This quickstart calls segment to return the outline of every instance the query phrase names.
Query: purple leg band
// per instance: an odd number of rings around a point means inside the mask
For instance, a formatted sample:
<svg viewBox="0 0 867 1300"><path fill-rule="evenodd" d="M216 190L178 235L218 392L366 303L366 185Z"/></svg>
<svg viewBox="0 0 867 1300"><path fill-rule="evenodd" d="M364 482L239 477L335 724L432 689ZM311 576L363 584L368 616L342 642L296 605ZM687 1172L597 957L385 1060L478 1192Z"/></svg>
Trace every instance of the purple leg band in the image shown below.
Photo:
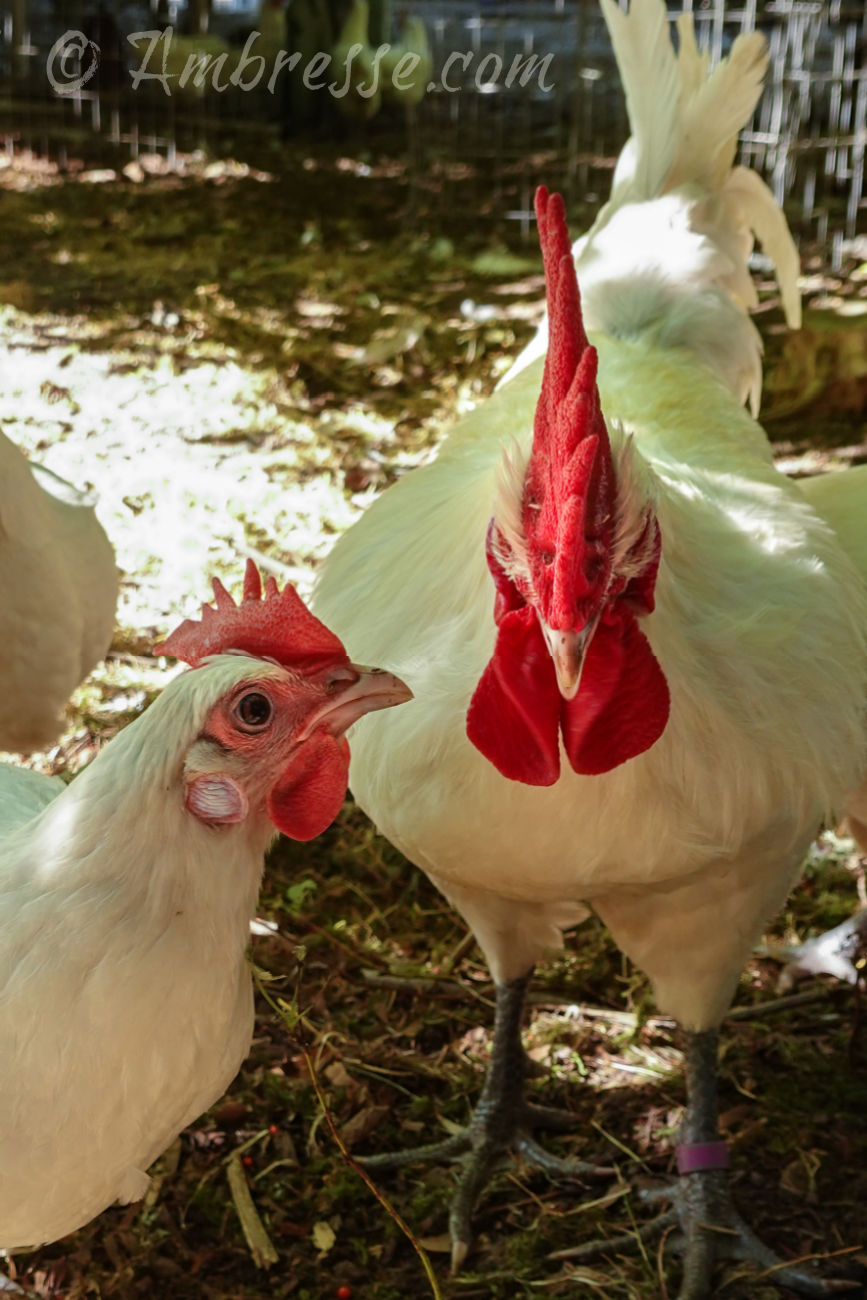
<svg viewBox="0 0 867 1300"><path fill-rule="evenodd" d="M728 1145L722 1141L677 1145L676 1150L677 1167L680 1175L684 1175L709 1170L725 1169L729 1167L730 1159Z"/></svg>

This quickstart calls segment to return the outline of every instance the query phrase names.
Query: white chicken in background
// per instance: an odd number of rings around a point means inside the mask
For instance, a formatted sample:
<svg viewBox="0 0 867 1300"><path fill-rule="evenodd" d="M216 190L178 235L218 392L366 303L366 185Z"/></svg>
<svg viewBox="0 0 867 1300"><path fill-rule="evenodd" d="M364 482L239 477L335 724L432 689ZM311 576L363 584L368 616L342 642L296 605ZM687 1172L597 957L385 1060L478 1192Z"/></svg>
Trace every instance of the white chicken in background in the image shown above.
<svg viewBox="0 0 867 1300"><path fill-rule="evenodd" d="M25 753L52 745L64 727L61 712L73 691L104 655L111 641L120 579L112 547L87 496L42 467L31 463L12 442L0 433L0 750Z"/></svg>
<svg viewBox="0 0 867 1300"><path fill-rule="evenodd" d="M353 666L337 638L308 612L291 586L280 594L271 578L262 599L258 573L250 563L240 607L215 580L216 611L205 605L201 623L185 621L161 648L194 666L173 680L146 712L118 735L70 785L13 768L0 768L0 1054L5 1065L0 1078L0 1246L9 1249L55 1240L85 1223L113 1202L140 1199L148 1185L147 1168L182 1129L222 1094L248 1052L253 1026L252 984L246 954L266 849L277 830L304 841L326 829L345 798L349 751L343 733L360 714L411 698L403 683L387 673Z"/></svg>
<svg viewBox="0 0 867 1300"><path fill-rule="evenodd" d="M415 109L427 93L433 72L433 61L426 27L422 19L410 13L403 13L399 40L391 46L380 62L382 93L386 101L401 104L410 112Z"/></svg>
<svg viewBox="0 0 867 1300"><path fill-rule="evenodd" d="M339 88L334 94L335 105L343 115L368 120L375 116L380 109L382 98L382 88L376 50L371 46L369 36L369 0L351 0L350 7L331 53L334 82Z"/></svg>
<svg viewBox="0 0 867 1300"><path fill-rule="evenodd" d="M433 62L426 26L418 16L404 12L401 17L399 40L376 47L370 44L368 0L351 0L350 7L331 54L334 74L333 83L341 89L335 95L335 103L342 114L367 120L376 116L383 102L401 105L411 114L427 93L433 70Z"/></svg>
<svg viewBox="0 0 867 1300"><path fill-rule="evenodd" d="M547 1172L580 1168L544 1153L527 1130L542 1116L524 1100L520 1015L532 968L592 906L620 946L650 977L659 1008L677 1018L684 1031L687 1107L677 1149L679 1180L672 1192L685 1248L681 1300L706 1297L717 1258L753 1259L780 1284L818 1296L834 1286L797 1267L783 1267L746 1227L731 1203L716 1103L717 1032L753 944L794 883L812 837L865 773L867 590L830 529L774 464L766 437L741 403L759 404L761 344L746 312L754 297L746 263L755 231L775 255L791 320L797 322L796 256L783 218L760 179L732 166L737 136L758 100L768 54L761 34L742 35L713 74L695 48L690 14L679 19L679 55L674 55L663 0L633 0L628 16L601 0L625 86L633 135L618 165L612 198L579 248L586 344L562 202L540 191L537 202L552 334L529 348L506 383L451 431L435 461L393 485L337 544L320 574L313 605L366 659L388 658L418 697L410 708L358 726L349 781L357 803L463 914L480 944L498 988L491 1067L468 1129L418 1152L374 1158L379 1167L424 1157L461 1157L464 1165L449 1215L454 1267L467 1255L473 1204L508 1146Z"/></svg>
<svg viewBox="0 0 867 1300"><path fill-rule="evenodd" d="M843 471L827 473L798 481L797 486L816 511L832 526L844 550L867 582L867 465ZM839 925L791 950L776 954L788 958L780 983L786 989L799 977L825 972L855 985L861 977L867 952L867 908L863 908ZM851 834L860 853L867 856L867 781L846 800L844 829Z"/></svg>
<svg viewBox="0 0 867 1300"><path fill-rule="evenodd" d="M133 74L139 71L150 77L160 76L171 93L202 98L209 90L219 93L237 85L242 91L267 85L273 73L278 55L287 46L284 0L260 0L253 21L230 34L230 39L210 31L179 32L173 27L163 28L159 34L135 32L125 38L132 51Z"/></svg>

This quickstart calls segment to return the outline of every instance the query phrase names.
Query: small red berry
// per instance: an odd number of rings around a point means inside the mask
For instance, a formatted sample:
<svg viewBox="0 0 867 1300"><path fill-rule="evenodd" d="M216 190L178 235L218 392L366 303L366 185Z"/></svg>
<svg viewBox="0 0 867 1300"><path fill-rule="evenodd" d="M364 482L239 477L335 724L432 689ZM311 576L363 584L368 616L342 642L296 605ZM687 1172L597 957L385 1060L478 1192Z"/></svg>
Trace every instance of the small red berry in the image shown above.
<svg viewBox="0 0 867 1300"><path fill-rule="evenodd" d="M244 1155L242 1158L242 1163L245 1167L249 1168L253 1166L254 1162L253 1157L249 1155Z"/></svg>
<svg viewBox="0 0 867 1300"><path fill-rule="evenodd" d="M276 1136L279 1131L279 1127L275 1124L270 1124L268 1130L269 1134L272 1136Z"/></svg>
<svg viewBox="0 0 867 1300"><path fill-rule="evenodd" d="M336 1300L351 1300L352 1294L352 1288L347 1285L342 1285L336 1289Z"/></svg>

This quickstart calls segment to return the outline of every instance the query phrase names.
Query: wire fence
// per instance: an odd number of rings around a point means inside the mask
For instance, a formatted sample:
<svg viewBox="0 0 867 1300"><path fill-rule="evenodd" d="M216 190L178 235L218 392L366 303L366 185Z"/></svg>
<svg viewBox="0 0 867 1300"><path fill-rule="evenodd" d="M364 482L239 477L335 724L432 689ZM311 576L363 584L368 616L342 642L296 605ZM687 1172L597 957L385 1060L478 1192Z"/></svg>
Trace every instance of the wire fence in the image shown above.
<svg viewBox="0 0 867 1300"><path fill-rule="evenodd" d="M597 203L607 196L613 163L628 130L622 95L606 31L596 4L523 0L485 8L457 0L432 6L430 21L436 67L443 68L452 50L472 50L478 55L465 69L454 61L448 73L449 87L428 96L413 127L419 149L442 164L477 169L496 208L527 224L531 219L531 197L538 182L553 178L574 198ZM740 32L760 28L769 40L770 63L765 92L753 121L742 136L741 159L764 175L801 238L827 246L838 263L842 244L867 227L864 174L867 131L867 10L862 4L813 0L748 1L738 5L719 0L694 6L687 0L684 9L693 10L699 43L717 61ZM540 87L539 63L525 85L504 86L506 70L551 56L546 74L555 91L546 94ZM503 70L500 80L478 78L483 57L493 54L500 60L483 71ZM680 8L670 7L672 21Z"/></svg>
<svg viewBox="0 0 867 1300"><path fill-rule="evenodd" d="M539 181L560 185L571 199L597 203L607 195L613 164L628 129L619 81L597 0L415 0L414 11L424 20L432 45L433 71L430 88L419 106L365 123L358 138L366 148L381 130L404 146L416 183L440 194L444 212L451 206L449 178L461 178L462 201L471 200L476 212L531 225L531 196ZM294 127L286 97L260 87L256 94L219 93L206 85L200 95L165 95L162 85L132 88L129 34L184 20L185 0L151 0L171 7L155 15L139 0L0 0L0 143L7 150L26 148L63 164L97 136L133 157L143 152L163 155L170 163L180 149L231 150L239 157ZM867 227L864 168L867 133L867 9L857 0L706 0L693 6L699 42L718 60L739 32L757 27L768 36L770 60L766 89L754 119L742 138L742 158L765 176L801 239L826 247L832 264L840 263L844 246ZM70 94L55 94L46 72L48 56L59 35L70 29L85 33L103 49L98 78ZM211 26L246 20L253 27L264 11L249 8L256 0L219 0ZM292 41L292 2L276 35Z"/></svg>

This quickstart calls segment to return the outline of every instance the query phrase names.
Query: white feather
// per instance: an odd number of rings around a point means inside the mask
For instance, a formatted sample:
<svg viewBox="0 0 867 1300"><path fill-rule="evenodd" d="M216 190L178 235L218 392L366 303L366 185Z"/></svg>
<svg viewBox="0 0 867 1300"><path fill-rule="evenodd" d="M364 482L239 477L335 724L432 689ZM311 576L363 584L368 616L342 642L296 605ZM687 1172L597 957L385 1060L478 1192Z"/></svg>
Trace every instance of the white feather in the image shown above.
<svg viewBox="0 0 867 1300"><path fill-rule="evenodd" d="M678 19L680 43L677 56L672 47L666 10L657 0L633 0L627 14L612 0L600 0L624 86L632 134L617 162L610 197L591 228L573 247L586 328L630 338L653 331L662 346L689 348L757 416L761 394L761 340L747 314L758 302L747 263L757 236L775 265L787 320L791 328L799 327L798 256L782 211L760 178L734 164L738 132L749 120L760 95L767 59L764 37L755 32L738 37L729 55L710 74L707 56L697 51L691 13ZM506 383L548 349L545 323L501 382Z"/></svg>

